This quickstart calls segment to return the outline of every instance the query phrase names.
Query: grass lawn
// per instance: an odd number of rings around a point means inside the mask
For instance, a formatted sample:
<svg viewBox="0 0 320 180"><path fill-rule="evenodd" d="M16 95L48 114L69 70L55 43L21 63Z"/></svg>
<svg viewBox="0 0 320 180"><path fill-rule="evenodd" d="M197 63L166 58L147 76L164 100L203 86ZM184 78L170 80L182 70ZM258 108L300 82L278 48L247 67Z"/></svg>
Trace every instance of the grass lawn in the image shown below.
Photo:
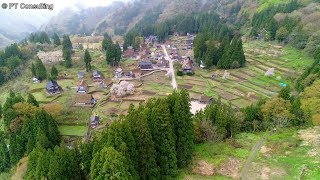
<svg viewBox="0 0 320 180"><path fill-rule="evenodd" d="M87 131L87 127L85 126L59 126L59 130L61 134L61 135L66 136L84 136L84 135Z"/></svg>
<svg viewBox="0 0 320 180"><path fill-rule="evenodd" d="M303 70L310 66L314 61L314 59L306 54L305 52L298 50L292 47L285 47L284 50L284 55L279 59L285 61L285 67L290 67L300 71L303 72Z"/></svg>

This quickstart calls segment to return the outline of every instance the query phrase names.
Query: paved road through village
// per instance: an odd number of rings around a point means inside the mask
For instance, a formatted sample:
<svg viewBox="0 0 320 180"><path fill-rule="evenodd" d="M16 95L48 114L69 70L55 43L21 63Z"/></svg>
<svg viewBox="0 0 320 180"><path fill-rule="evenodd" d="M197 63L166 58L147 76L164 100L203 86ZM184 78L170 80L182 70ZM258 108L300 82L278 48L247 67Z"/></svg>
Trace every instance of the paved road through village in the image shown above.
<svg viewBox="0 0 320 180"><path fill-rule="evenodd" d="M165 45L162 45L162 47L166 57L168 58L166 58L169 62L169 67L170 65L169 70L170 68L169 73L171 73L172 80L172 84L171 82L173 89L177 89L177 84L176 80L175 73L173 65L173 61L169 56L166 49Z"/></svg>

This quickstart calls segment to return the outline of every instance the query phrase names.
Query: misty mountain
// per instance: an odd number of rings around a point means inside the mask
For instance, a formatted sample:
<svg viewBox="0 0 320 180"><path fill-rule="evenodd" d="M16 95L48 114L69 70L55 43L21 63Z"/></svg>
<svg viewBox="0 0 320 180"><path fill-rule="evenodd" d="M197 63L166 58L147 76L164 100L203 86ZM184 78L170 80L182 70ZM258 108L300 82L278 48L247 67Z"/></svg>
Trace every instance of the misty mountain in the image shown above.
<svg viewBox="0 0 320 180"><path fill-rule="evenodd" d="M143 19L152 19L157 21L155 22L160 22L178 15L189 14L201 11L214 11L222 17L228 17L229 12L234 6L243 4L243 0L233 1L235 0L135 0L137 1L127 3L121 2L113 2L109 7L103 7L89 8L78 11L76 10L66 9L62 11L56 16L51 19L49 23L42 26L41 29L50 32L56 31L60 34L87 34L108 32L112 34L123 34L127 32Z"/></svg>
<svg viewBox="0 0 320 180"><path fill-rule="evenodd" d="M9 44L13 42L17 42L23 39L29 34L32 32L37 31L42 24L47 23L50 18L50 14L42 14L35 11L11 11L9 12L5 10L1 10L0 13L0 48L2 48Z"/></svg>

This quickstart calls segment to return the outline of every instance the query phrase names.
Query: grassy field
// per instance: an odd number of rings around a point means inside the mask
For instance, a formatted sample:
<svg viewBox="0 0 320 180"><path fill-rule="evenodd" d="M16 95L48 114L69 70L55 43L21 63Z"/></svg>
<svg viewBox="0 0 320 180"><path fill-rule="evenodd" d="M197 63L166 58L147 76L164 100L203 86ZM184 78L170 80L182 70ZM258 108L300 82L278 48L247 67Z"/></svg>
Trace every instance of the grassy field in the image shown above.
<svg viewBox="0 0 320 180"><path fill-rule="evenodd" d="M84 136L87 130L87 127L85 126L66 126L62 125L64 126L59 126L59 130L62 136Z"/></svg>
<svg viewBox="0 0 320 180"><path fill-rule="evenodd" d="M320 135L312 134L315 132L320 132L320 128L318 127L303 130L291 129L286 129L280 130L272 136L268 138L254 158L250 166L246 179L297 179L301 178L306 179L320 179L320 174L319 168L320 164L320 159L318 145L310 143L310 135L315 137ZM179 179L224 179L239 178L241 170L247 159L254 145L263 137L265 133L242 133L235 136L234 139L229 139L224 142L216 142L196 145L194 156L194 163L191 167L187 168L181 172ZM213 176L202 176L193 171L199 161L206 161L210 166L214 166L215 172Z"/></svg>

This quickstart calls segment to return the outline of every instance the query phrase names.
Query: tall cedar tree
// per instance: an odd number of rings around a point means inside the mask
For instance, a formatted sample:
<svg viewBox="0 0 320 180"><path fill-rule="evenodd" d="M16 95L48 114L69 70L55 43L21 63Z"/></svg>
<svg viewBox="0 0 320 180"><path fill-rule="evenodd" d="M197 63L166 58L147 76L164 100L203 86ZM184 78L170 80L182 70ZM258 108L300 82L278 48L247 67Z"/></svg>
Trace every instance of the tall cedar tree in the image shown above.
<svg viewBox="0 0 320 180"><path fill-rule="evenodd" d="M86 48L84 56L84 60L86 68L87 73L88 72L91 71L91 62L92 60L89 52Z"/></svg>
<svg viewBox="0 0 320 180"><path fill-rule="evenodd" d="M62 42L63 48L63 56L65 61L65 65L68 69L69 68L72 66L72 61L71 57L72 51L72 44L70 40L69 36L65 35L63 37L63 44Z"/></svg>
<svg viewBox="0 0 320 180"><path fill-rule="evenodd" d="M105 147L99 152L94 155L91 166L91 179L118 179L127 180L132 179L127 162L124 155L117 151L112 147Z"/></svg>
<svg viewBox="0 0 320 180"><path fill-rule="evenodd" d="M138 169L137 162L138 158L137 154L135 141L132 135L130 127L127 121L124 121L120 120L116 122L113 122L111 126L108 129L108 138L106 146L109 147L113 147L124 156L127 162L128 170L132 177L132 179L138 179L138 174L136 170Z"/></svg>
<svg viewBox="0 0 320 180"><path fill-rule="evenodd" d="M53 80L57 80L58 75L58 71L55 66L52 66L51 71L50 75L51 73L50 79Z"/></svg>
<svg viewBox="0 0 320 180"><path fill-rule="evenodd" d="M102 42L102 46L103 50L107 51L113 43L113 42L110 36L106 33L104 34L104 38Z"/></svg>
<svg viewBox="0 0 320 180"><path fill-rule="evenodd" d="M160 169L160 179L168 179L172 178L176 175L177 165L176 151L175 142L175 137L173 129L173 123L171 118L169 108L166 99L158 99L151 102L147 103L147 107L152 104L149 111L149 117L148 117L150 125L151 133L153 137L153 140L155 144L156 153L156 157L157 163Z"/></svg>
<svg viewBox="0 0 320 180"><path fill-rule="evenodd" d="M192 158L193 146L194 148L193 141L194 139L193 134L193 130L192 115L190 111L190 107L189 96L188 92L186 90L182 90L179 92L175 92L167 99L171 99L171 103L168 104L173 104L172 111L173 109L173 115L172 113L174 128L174 132L176 136L176 144L177 164L180 169L181 168L186 167L190 162Z"/></svg>
<svg viewBox="0 0 320 180"><path fill-rule="evenodd" d="M106 60L109 65L113 66L117 66L119 63L121 59L121 53L122 55L121 49L118 43L114 44L112 44L108 50L107 49L106 56Z"/></svg>
<svg viewBox="0 0 320 180"><path fill-rule="evenodd" d="M60 147L56 146L53 152L46 156L50 157L50 161L48 173L48 179L81 179L80 157L78 153L77 149L73 149L69 150L64 144Z"/></svg>
<svg viewBox="0 0 320 180"><path fill-rule="evenodd" d="M39 104L35 98L30 92L28 95L27 102L34 106L39 107Z"/></svg>
<svg viewBox="0 0 320 180"><path fill-rule="evenodd" d="M31 68L32 76L34 77L38 76L36 74L36 68L34 64L35 63L32 63Z"/></svg>
<svg viewBox="0 0 320 180"><path fill-rule="evenodd" d="M135 139L138 156L137 163L138 170L139 175L142 180L155 179L159 179L159 168L157 165L155 153L156 155L156 153L153 140L148 125L146 113L144 112L144 108L145 107L141 106L137 109L134 109L133 105L131 105L129 109L129 113L127 117L127 118L130 123L131 128L134 139Z"/></svg>
<svg viewBox="0 0 320 180"><path fill-rule="evenodd" d="M54 44L58 46L61 45L61 41L59 37L55 32L52 37L53 41Z"/></svg>
<svg viewBox="0 0 320 180"><path fill-rule="evenodd" d="M2 105L0 103L0 118L2 118L3 112Z"/></svg>
<svg viewBox="0 0 320 180"><path fill-rule="evenodd" d="M47 77L47 71L44 65L40 59L37 59L36 62L35 66L36 76L39 80L45 80Z"/></svg>
<svg viewBox="0 0 320 180"><path fill-rule="evenodd" d="M0 173L4 171L8 168L9 168L10 164L10 160L8 147L7 146L5 142L5 139L4 134L1 130L0 133Z"/></svg>
<svg viewBox="0 0 320 180"><path fill-rule="evenodd" d="M23 125L21 134L23 134L27 143L27 152L31 152L36 146L37 144L37 140L41 139L42 140L45 138L41 137L37 137L38 135L40 136L41 135L42 136L40 133L38 134L38 131L42 131L47 139L48 139L48 142L47 147L42 147L45 148L52 148L60 144L60 135L57 124L51 115L49 115L46 111L42 110L40 110L35 113L32 119L27 119Z"/></svg>

